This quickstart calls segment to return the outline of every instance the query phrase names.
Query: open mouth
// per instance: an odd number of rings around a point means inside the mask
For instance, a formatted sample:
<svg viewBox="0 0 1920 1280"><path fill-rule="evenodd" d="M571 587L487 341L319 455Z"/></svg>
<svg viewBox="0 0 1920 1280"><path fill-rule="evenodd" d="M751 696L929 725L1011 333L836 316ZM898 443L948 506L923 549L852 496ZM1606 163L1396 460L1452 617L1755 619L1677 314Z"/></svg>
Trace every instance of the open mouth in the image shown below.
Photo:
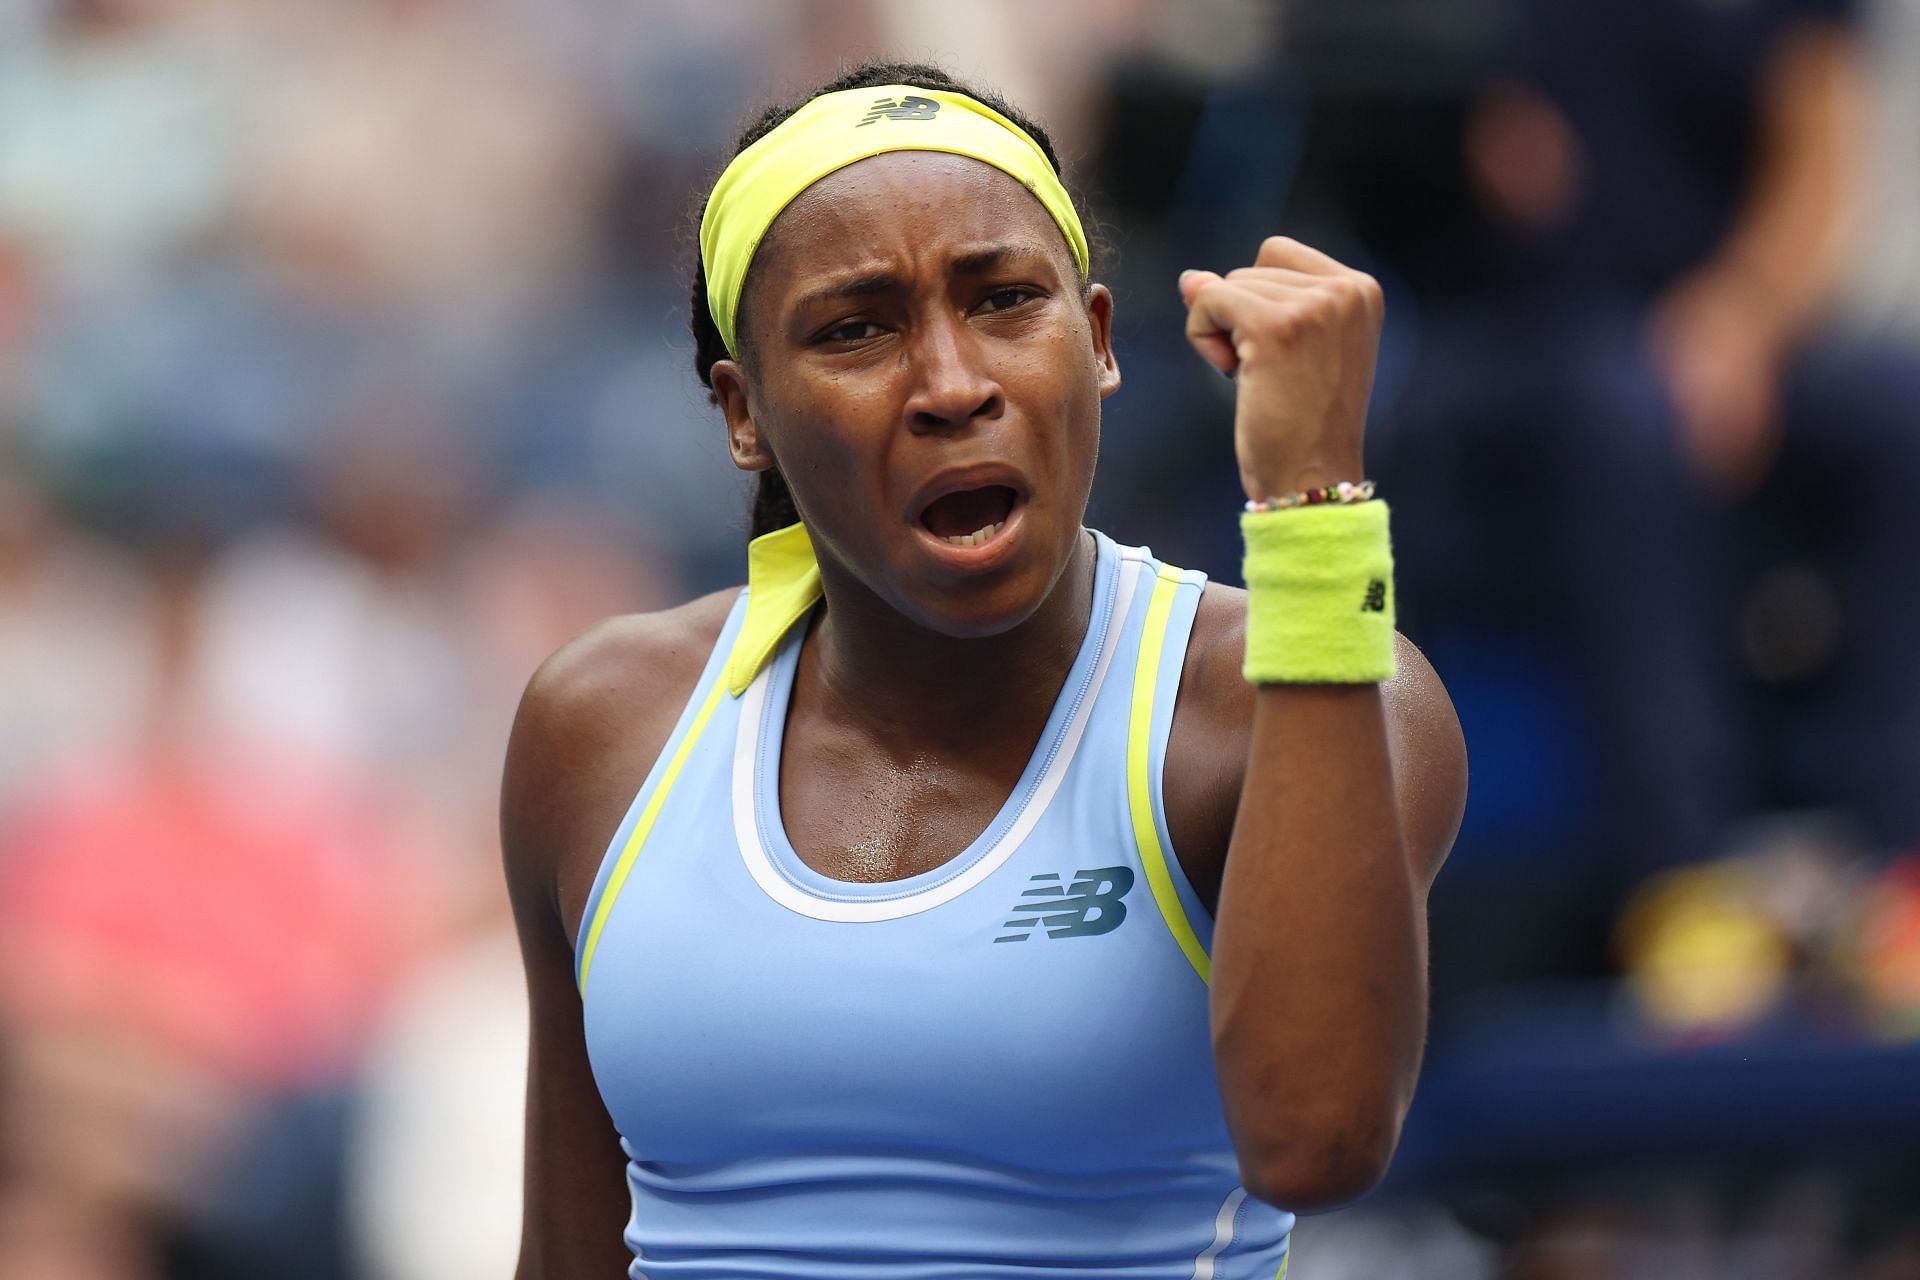
<svg viewBox="0 0 1920 1280"><path fill-rule="evenodd" d="M923 526L941 541L961 547L978 546L992 540L1005 526L1019 499L1015 490L1005 485L989 485L946 494L928 505L919 518Z"/></svg>

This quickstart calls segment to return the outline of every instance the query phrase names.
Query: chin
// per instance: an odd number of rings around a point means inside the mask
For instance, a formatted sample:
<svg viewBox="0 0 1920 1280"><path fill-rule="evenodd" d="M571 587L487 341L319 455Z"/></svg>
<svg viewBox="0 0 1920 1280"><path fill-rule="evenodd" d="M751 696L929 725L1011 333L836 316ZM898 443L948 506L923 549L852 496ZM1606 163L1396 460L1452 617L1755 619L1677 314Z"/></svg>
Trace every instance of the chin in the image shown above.
<svg viewBox="0 0 1920 1280"><path fill-rule="evenodd" d="M1045 604L1070 563L1078 544L1079 525L1064 534L1034 529L1034 521L1022 521L1015 544L993 549L1005 553L990 562L979 556L953 555L926 548L927 537L918 533L912 569L899 583L906 588L896 606L926 629L958 639L985 638L1006 633L1027 622ZM974 552L993 546L987 543L963 551Z"/></svg>

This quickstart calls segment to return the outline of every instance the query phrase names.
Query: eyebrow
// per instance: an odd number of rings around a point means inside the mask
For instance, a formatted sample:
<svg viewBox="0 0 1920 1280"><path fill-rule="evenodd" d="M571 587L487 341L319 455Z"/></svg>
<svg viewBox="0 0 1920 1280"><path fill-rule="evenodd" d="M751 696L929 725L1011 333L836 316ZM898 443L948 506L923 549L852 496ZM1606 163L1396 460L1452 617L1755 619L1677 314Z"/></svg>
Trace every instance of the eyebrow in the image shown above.
<svg viewBox="0 0 1920 1280"><path fill-rule="evenodd" d="M875 297L899 290L905 284L898 273L883 269L859 274L812 289L800 296L793 304L795 311L803 311L817 305L852 299ZM1034 242L1025 240L993 243L965 249L952 259L951 272L963 276L984 274L1010 263L1046 259L1046 249Z"/></svg>
<svg viewBox="0 0 1920 1280"><path fill-rule="evenodd" d="M1014 262L1043 261L1049 256L1043 247L1029 239L991 244L961 252L954 260L954 270L961 274L981 274Z"/></svg>

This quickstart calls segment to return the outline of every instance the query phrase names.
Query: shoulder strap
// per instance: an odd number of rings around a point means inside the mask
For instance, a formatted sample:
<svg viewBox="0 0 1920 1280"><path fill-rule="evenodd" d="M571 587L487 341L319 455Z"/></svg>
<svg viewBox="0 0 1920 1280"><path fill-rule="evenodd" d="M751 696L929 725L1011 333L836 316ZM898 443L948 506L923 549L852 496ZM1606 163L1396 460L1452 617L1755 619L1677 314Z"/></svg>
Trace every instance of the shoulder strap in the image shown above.
<svg viewBox="0 0 1920 1280"><path fill-rule="evenodd" d="M1161 564L1149 599L1139 648L1128 725L1127 758L1127 795L1132 827L1154 901L1173 938L1203 982L1210 982L1210 962L1172 877L1158 777L1152 767L1154 739L1169 725L1181 664L1205 575Z"/></svg>
<svg viewBox="0 0 1920 1280"><path fill-rule="evenodd" d="M752 619L751 589L738 598L675 728L635 802L640 807L618 855L590 900L591 913L578 945L577 985L584 995L592 961L612 908L680 773L728 688L725 671L747 638L746 623Z"/></svg>

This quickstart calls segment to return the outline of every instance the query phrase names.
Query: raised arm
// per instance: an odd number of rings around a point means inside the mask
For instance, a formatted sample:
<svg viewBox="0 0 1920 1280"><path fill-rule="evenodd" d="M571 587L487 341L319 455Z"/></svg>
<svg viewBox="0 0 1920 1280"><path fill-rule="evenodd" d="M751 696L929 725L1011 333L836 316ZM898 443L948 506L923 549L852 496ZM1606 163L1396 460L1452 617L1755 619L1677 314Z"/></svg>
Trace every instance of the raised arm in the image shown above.
<svg viewBox="0 0 1920 1280"><path fill-rule="evenodd" d="M1211 625L1195 694L1220 723L1242 725L1244 774L1221 752L1221 770L1239 783L1216 915L1210 983L1214 1056L1227 1121L1250 1193L1293 1210L1325 1209L1363 1194L1384 1173L1413 1093L1426 1031L1425 893L1457 831L1466 785L1465 753L1451 706L1430 667L1410 645L1399 642L1399 674L1389 684L1237 684L1244 627ZM1255 267L1229 274L1191 273L1180 284L1190 310L1188 335L1205 359L1238 378L1237 447L1248 494L1266 497L1361 477L1361 440L1382 306L1377 284L1306 246L1275 237L1264 244ZM1239 593L1222 594L1211 609L1242 608Z"/></svg>

